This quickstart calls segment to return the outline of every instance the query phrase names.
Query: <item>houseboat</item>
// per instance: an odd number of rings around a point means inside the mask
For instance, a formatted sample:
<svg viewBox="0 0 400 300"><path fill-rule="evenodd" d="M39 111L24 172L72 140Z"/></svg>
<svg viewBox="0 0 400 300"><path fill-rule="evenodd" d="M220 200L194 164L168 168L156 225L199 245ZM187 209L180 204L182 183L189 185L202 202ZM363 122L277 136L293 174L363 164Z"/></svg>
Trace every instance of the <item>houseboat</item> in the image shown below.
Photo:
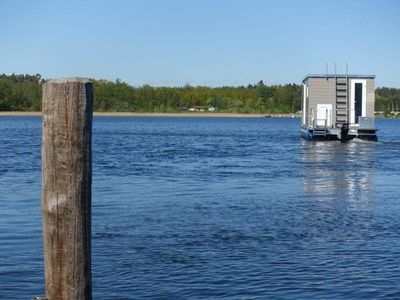
<svg viewBox="0 0 400 300"><path fill-rule="evenodd" d="M375 75L351 75L325 74L323 75L308 75L303 79L302 105L301 136L309 140L337 140L346 141L355 138L377 141L377 131L374 121L374 110L375 98L374 87Z"/></svg>

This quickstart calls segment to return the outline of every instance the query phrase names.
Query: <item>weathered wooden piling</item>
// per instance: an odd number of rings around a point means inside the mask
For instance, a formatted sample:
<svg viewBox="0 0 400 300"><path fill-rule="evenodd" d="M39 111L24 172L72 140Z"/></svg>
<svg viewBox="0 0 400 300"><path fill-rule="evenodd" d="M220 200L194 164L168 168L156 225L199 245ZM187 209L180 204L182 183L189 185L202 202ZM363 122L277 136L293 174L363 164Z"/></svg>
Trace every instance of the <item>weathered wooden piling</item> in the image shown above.
<svg viewBox="0 0 400 300"><path fill-rule="evenodd" d="M46 82L43 87L42 168L42 207L45 271L46 298L50 300L92 299L91 285L91 221L92 139L93 93L92 83L82 78L63 78Z"/></svg>

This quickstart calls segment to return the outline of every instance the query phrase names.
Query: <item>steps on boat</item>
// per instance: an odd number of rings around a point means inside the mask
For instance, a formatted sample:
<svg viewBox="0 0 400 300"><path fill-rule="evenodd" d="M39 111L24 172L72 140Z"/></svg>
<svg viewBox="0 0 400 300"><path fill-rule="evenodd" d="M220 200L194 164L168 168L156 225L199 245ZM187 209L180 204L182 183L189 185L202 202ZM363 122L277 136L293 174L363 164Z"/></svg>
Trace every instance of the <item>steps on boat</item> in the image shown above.
<svg viewBox="0 0 400 300"><path fill-rule="evenodd" d="M343 126L343 124L348 123L348 81L347 77L345 78L341 77L337 77L336 80L336 128L339 128Z"/></svg>
<svg viewBox="0 0 400 300"><path fill-rule="evenodd" d="M313 133L314 136L319 137L326 137L327 135L327 129L325 128L314 128Z"/></svg>

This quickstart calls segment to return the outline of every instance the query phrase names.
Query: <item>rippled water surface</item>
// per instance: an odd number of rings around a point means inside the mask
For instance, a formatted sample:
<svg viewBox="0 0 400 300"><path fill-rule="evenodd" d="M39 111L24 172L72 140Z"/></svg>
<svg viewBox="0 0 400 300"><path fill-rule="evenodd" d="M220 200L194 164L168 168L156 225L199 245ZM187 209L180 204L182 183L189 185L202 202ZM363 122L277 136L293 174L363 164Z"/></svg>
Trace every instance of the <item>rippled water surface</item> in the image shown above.
<svg viewBox="0 0 400 300"><path fill-rule="evenodd" d="M306 142L299 138L298 119L196 118L126 118L98 117L94 119L93 178L93 293L95 299L201 299L205 298L252 299L359 299L400 299L400 205L399 201L400 163L400 120L378 120L380 142ZM44 294L43 263L40 206L40 149L41 119L37 117L0 117L0 299L25 299Z"/></svg>

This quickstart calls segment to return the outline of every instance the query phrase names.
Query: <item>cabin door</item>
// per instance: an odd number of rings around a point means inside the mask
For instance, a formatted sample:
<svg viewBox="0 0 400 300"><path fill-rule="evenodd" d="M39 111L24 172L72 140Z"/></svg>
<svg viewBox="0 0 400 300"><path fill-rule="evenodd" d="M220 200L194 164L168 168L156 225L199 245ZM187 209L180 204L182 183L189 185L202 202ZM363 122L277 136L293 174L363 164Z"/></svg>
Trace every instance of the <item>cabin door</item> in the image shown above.
<svg viewBox="0 0 400 300"><path fill-rule="evenodd" d="M320 127L326 127L324 126L331 127L332 123L332 104L317 104L317 116L316 125Z"/></svg>
<svg viewBox="0 0 400 300"><path fill-rule="evenodd" d="M351 79L350 110L350 124L359 124L359 117L366 117L366 112L367 92L366 94L367 80Z"/></svg>
<svg viewBox="0 0 400 300"><path fill-rule="evenodd" d="M362 83L355 83L354 102L355 100L355 123L359 124L359 117L362 116L363 97L363 87Z"/></svg>

